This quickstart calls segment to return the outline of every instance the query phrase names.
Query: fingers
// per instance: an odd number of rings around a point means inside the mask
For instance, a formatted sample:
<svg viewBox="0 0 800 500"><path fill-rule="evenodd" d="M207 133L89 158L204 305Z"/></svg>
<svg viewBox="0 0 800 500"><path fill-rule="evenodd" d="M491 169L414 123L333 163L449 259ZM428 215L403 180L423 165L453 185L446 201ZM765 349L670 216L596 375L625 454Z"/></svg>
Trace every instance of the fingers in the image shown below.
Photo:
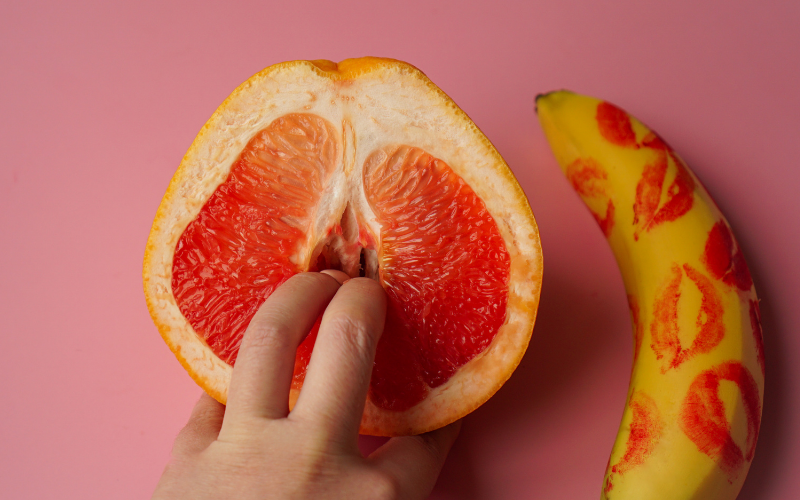
<svg viewBox="0 0 800 500"><path fill-rule="evenodd" d="M237 420L255 417L270 418L280 418L288 415L288 400L297 347L340 287L334 276L318 273L302 273L292 277L277 289L264 303L253 318L244 335L230 383L227 404L227 416L222 429L223 435L230 424L234 426Z"/></svg>
<svg viewBox="0 0 800 500"><path fill-rule="evenodd" d="M459 420L443 428L417 436L396 437L391 439L371 455L369 459L377 468L390 476L398 490L397 497L402 498L427 498L434 486L450 449L461 429L461 421Z"/></svg>
<svg viewBox="0 0 800 500"><path fill-rule="evenodd" d="M199 453L208 447L218 436L225 412L226 407L204 392L196 404L186 425L181 431L176 439L173 450L174 455L189 455Z"/></svg>
<svg viewBox="0 0 800 500"><path fill-rule="evenodd" d="M355 278L346 282L339 290L324 313L301 393L290 418L312 419L322 426L323 431L332 440L354 446L364 408L377 342L383 330L386 311L386 295L380 284L367 278Z"/></svg>
<svg viewBox="0 0 800 500"><path fill-rule="evenodd" d="M334 278L341 286L344 282L349 280L351 277L342 271L337 270L333 269L326 270L320 271L321 274L325 274Z"/></svg>

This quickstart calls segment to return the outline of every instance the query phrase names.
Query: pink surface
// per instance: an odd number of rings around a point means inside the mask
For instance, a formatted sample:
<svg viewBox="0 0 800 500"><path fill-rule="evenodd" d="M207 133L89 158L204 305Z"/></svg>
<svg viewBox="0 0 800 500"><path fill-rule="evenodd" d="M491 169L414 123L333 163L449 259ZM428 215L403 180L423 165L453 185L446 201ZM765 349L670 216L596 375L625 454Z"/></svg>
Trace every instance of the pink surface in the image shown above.
<svg viewBox="0 0 800 500"><path fill-rule="evenodd" d="M751 472L740 499L778 500L800 496L800 403L800 310L797 306L800 240L800 168L800 92L800 3L779 0L759 3L684 0L662 3L615 1L602 8L580 0L545 2L285 2L273 5L257 2L129 2L5 2L0 19L0 258L0 332L3 352L1 397L5 404L0 427L0 497L12 499L131 499L148 497L168 457L171 443L200 393L162 342L146 311L139 277L144 246L155 210L179 161L200 127L233 88L263 67L285 60L381 55L406 60L421 68L476 121L508 161L528 195L541 228L546 264L544 291L532 346L516 374L490 402L469 416L433 495L433 499L581 499L598 497L604 469L622 412L631 360L631 329L620 274L600 231L555 164L533 112L534 94L564 87L617 102L661 133L695 169L728 217L749 260L762 303L767 361L767 388L762 430Z"/></svg>

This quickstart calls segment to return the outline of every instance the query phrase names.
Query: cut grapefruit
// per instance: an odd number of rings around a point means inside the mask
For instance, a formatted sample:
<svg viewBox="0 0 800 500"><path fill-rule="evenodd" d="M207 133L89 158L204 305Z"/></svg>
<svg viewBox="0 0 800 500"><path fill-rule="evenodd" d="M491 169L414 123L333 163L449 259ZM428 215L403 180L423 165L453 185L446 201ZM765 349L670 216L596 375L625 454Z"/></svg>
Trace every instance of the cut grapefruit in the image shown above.
<svg viewBox="0 0 800 500"><path fill-rule="evenodd" d="M389 295L386 328L378 346L361 433L379 435L418 434L449 424L478 407L500 388L518 364L530 340L541 288L542 262L539 233L527 199L500 155L462 110L414 66L390 59L363 58L341 61L296 61L274 65L258 73L236 89L207 122L186 154L159 207L147 245L143 275L147 305L161 335L194 380L219 402L226 403L228 384L243 333L259 306L279 285L298 272L333 268L378 280ZM316 336L316 327L298 348L290 407L298 396Z"/></svg>

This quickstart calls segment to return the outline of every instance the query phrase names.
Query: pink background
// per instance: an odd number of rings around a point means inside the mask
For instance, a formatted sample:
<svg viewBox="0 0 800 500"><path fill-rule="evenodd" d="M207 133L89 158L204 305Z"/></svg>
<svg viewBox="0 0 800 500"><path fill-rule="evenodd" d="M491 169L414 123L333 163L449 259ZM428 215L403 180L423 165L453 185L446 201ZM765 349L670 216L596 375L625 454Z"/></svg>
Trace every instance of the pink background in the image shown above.
<svg viewBox="0 0 800 500"><path fill-rule="evenodd" d="M4 2L0 15L0 329L1 340L0 497L12 499L132 499L149 497L167 460L171 444L200 392L164 345L148 315L141 290L141 261L152 218L173 172L198 130L230 91L261 68L285 60L381 55L406 60L421 68L473 118L508 161L530 199L542 232L546 269L540 313L531 347L515 375L492 400L468 417L432 499L581 499L598 497L604 469L622 412L631 360L631 328L620 274L600 231L558 170L533 113L534 94L564 87L617 102L661 133L691 164L727 215L749 260L762 303L768 371L762 434L741 499L775 500L800 497L800 399L800 309L797 304L800 275L800 167L800 3L677 0L670 2L613 1L602 8L581 0L494 2L443 1L369 2L173 2Z"/></svg>

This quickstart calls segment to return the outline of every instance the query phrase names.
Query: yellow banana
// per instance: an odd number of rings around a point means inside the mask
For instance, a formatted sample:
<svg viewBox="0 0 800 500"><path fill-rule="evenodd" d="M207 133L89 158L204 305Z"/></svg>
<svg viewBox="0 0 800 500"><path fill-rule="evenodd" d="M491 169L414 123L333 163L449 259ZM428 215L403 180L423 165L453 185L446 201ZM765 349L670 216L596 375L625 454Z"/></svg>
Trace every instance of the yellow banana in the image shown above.
<svg viewBox="0 0 800 500"><path fill-rule="evenodd" d="M764 382L764 361L758 301L749 271L728 224L709 194L683 161L659 136L622 110L604 101L562 90L537 97L537 112L548 140L569 181L591 211L608 240L623 275L634 326L634 359L626 407L604 478L601 499L682 499L711 500L734 499L740 491L752 460L760 424Z"/></svg>

